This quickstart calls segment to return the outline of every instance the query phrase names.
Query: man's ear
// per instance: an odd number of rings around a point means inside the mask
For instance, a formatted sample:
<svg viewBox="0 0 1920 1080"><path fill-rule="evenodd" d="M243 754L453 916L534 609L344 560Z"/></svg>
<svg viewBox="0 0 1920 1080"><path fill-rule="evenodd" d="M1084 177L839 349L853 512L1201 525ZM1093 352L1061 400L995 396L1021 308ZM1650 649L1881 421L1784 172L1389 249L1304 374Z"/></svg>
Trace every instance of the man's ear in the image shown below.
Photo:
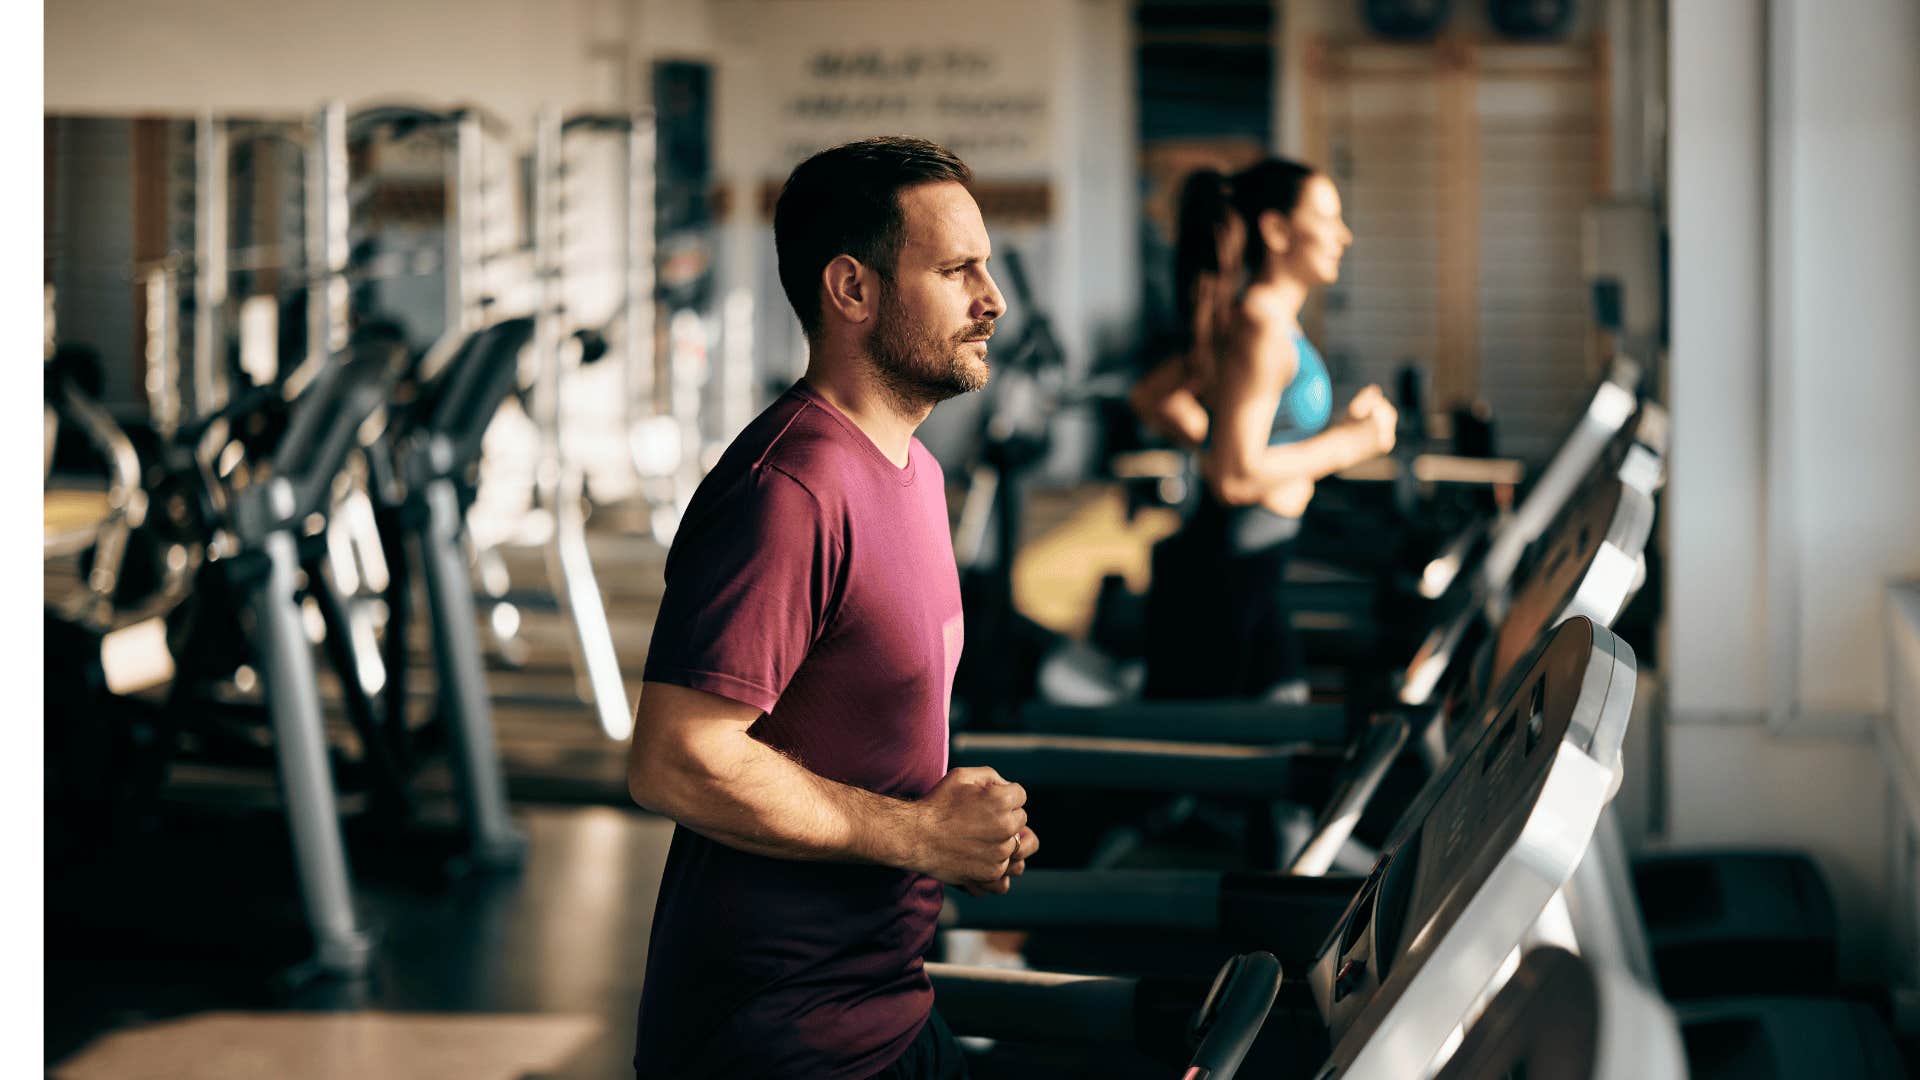
<svg viewBox="0 0 1920 1080"><path fill-rule="evenodd" d="M828 263L822 273L823 309L835 312L845 321L855 324L864 324L874 316L879 298L877 277L872 270L850 255L840 254Z"/></svg>

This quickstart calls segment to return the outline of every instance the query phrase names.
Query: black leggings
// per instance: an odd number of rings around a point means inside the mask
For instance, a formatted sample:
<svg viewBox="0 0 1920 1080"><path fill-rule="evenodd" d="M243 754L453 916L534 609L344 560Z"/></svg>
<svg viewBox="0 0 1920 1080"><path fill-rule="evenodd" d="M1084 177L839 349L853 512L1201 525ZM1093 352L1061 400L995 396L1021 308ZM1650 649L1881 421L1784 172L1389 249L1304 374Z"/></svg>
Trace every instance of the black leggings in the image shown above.
<svg viewBox="0 0 1920 1080"><path fill-rule="evenodd" d="M1292 629L1284 575L1296 541L1289 537L1248 552L1240 542L1246 514L1268 512L1226 507L1205 495L1182 530L1155 546L1152 556L1152 579L1147 608L1147 697L1160 699L1259 698L1277 684L1301 678L1305 672L1298 635Z"/></svg>

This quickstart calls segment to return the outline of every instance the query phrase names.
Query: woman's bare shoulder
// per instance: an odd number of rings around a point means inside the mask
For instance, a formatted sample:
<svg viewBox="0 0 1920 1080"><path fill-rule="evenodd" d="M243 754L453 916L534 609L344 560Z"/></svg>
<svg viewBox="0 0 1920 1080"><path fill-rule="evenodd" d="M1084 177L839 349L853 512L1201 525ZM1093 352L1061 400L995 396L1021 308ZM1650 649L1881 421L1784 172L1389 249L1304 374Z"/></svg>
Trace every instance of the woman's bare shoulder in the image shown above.
<svg viewBox="0 0 1920 1080"><path fill-rule="evenodd" d="M1249 293L1237 302L1235 314L1235 332L1261 352L1279 352L1291 364L1292 356L1291 333L1292 319L1283 306L1272 299Z"/></svg>

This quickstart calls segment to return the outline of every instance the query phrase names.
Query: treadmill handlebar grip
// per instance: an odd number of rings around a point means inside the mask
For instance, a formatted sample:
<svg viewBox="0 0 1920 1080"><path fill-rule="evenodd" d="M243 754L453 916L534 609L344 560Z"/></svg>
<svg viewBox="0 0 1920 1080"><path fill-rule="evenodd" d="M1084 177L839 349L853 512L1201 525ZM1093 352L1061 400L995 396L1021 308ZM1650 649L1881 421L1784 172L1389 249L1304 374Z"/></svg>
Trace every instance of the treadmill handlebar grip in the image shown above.
<svg viewBox="0 0 1920 1080"><path fill-rule="evenodd" d="M1221 973L1226 985L1217 984L1198 1017L1202 1036L1185 1075L1203 1076L1210 1080L1231 1080L1259 1035L1284 979L1281 963L1269 952L1253 952L1236 956Z"/></svg>

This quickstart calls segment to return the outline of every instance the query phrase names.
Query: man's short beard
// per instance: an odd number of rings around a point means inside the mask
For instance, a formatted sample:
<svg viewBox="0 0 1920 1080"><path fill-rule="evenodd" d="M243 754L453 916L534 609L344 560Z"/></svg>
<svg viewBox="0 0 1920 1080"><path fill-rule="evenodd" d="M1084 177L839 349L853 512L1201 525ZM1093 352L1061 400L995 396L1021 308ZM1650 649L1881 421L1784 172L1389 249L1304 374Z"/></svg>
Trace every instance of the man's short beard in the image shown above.
<svg viewBox="0 0 1920 1080"><path fill-rule="evenodd" d="M945 338L903 309L892 286L883 285L879 311L868 342L868 355L881 382L904 411L915 411L985 386L991 373L984 358L976 364L963 352L967 343L955 338ZM961 337L983 338L992 332L992 322L986 321L968 328Z"/></svg>

